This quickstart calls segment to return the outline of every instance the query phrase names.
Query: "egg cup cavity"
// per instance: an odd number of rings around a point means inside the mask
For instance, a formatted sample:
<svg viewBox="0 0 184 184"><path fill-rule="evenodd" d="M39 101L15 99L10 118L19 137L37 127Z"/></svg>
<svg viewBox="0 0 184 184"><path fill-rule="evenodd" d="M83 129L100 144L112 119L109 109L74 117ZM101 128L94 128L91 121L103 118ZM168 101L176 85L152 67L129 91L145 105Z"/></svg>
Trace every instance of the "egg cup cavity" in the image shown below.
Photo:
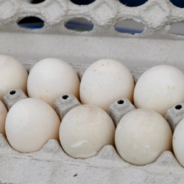
<svg viewBox="0 0 184 184"><path fill-rule="evenodd" d="M9 91L8 90L8 94L7 92L3 97L3 102L8 110L10 110L11 107L17 102L23 99L24 99L28 98L25 93L25 92L20 89L13 89Z"/></svg>
<svg viewBox="0 0 184 184"><path fill-rule="evenodd" d="M57 113L60 117L61 120L67 113L69 111L73 108L79 105L81 105L81 104L76 97L72 94L64 94L66 95L61 95L59 99L57 99L54 105L54 108Z"/></svg>
<svg viewBox="0 0 184 184"><path fill-rule="evenodd" d="M167 112L165 118L169 124L171 128L172 131L174 132L175 129L178 124L184 117L184 103L179 103L181 104L178 104L174 106L170 109Z"/></svg>
<svg viewBox="0 0 184 184"><path fill-rule="evenodd" d="M111 117L115 125L116 126L117 126L122 117L130 111L135 109L134 105L127 99L125 98L121 98L123 99L120 99L116 101L111 105L110 106L109 110L109 114Z"/></svg>

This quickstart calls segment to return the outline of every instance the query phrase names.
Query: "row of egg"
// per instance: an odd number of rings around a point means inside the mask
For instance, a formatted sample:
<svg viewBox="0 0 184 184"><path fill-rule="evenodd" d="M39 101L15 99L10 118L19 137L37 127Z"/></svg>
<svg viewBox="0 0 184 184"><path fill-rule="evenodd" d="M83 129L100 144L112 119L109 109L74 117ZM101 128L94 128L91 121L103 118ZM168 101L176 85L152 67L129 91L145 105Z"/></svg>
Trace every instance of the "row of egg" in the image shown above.
<svg viewBox="0 0 184 184"><path fill-rule="evenodd" d="M28 92L29 97L41 99L53 107L56 100L62 95L68 93L74 94L84 104L92 104L97 106L108 112L109 106L118 99L123 98L127 98L134 103L137 108L145 108L153 110L164 116L169 108L176 104L184 101L184 76L182 72L176 68L166 65L162 65L154 67L148 70L141 76L136 85L134 90L134 80L129 70L121 63L115 60L107 59L100 60L92 64L85 72L82 78L81 85L77 75L73 68L67 63L59 59L54 58L44 59L35 64L28 77L27 72L21 63L9 56L0 55L0 100L2 100L3 96L8 90L15 89L21 89L26 92Z"/></svg>
<svg viewBox="0 0 184 184"><path fill-rule="evenodd" d="M30 98L17 102L10 110L6 119L6 132L7 138L12 147L21 152L32 152L40 149L50 138L60 139L61 144L66 153L75 158L86 158L94 155L104 146L109 144L114 145L114 133L116 147L119 153L124 160L136 165L142 165L150 163L156 160L163 151L172 149L172 134L169 126L163 117L169 108L180 102L184 102L184 76L182 72L171 66L156 66L146 71L139 79L134 90L134 83L132 75L126 67L121 63L115 60L105 59L96 62L89 67L84 74L80 85L78 77L72 67L64 61L53 58L42 60L35 64L28 76L26 71L22 65L15 59L8 56L0 55L0 99L9 90L19 88L25 91L27 90ZM107 112L110 105L119 98L127 98L134 103L137 108L145 108L131 111L122 118L115 132L115 128L113 123ZM60 121L56 113L53 109L56 99L67 92L75 95L84 104L91 104L76 107L69 111L63 119L60 126ZM177 155L179 142L173 141L175 154ZM183 164L182 159L178 158L181 164ZM5 115L0 117L5 119Z"/></svg>

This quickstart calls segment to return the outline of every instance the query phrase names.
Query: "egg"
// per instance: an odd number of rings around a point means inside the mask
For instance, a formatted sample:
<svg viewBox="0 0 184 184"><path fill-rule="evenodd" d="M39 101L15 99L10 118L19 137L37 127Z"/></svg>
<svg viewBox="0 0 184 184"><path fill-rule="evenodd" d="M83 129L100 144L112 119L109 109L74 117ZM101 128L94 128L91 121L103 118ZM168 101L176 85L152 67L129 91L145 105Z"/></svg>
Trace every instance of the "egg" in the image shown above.
<svg viewBox="0 0 184 184"><path fill-rule="evenodd" d="M176 128L173 135L173 150L177 159L182 166L184 167L184 143L183 145L184 141L184 119L182 119L176 127Z"/></svg>
<svg viewBox="0 0 184 184"><path fill-rule="evenodd" d="M0 102L0 133L4 135L5 137L5 122L7 114L7 110L5 106L2 102L1 100Z"/></svg>
<svg viewBox="0 0 184 184"><path fill-rule="evenodd" d="M17 60L16 59L9 56L4 55L0 55L0 100L2 100L5 93L12 89L21 89L25 92L27 92L27 80L28 74L26 70L22 64Z"/></svg>
<svg viewBox="0 0 184 184"><path fill-rule="evenodd" d="M142 75L139 79L135 87L134 96L134 105L138 108L145 108L153 110L159 113L164 116L165 116L166 113L168 109L172 108L175 104L184 102L184 74L178 69L172 66L166 65L161 65L150 68L146 71Z"/></svg>
<svg viewBox="0 0 184 184"><path fill-rule="evenodd" d="M107 113L101 109L95 106L91 105L81 105L74 108L67 113L64 117L61 123L59 134L60 138L60 142L62 146L66 153L72 157L77 158L86 158L91 157L95 155L106 145L113 145L114 143L114 139L115 127L111 119Z"/></svg>
<svg viewBox="0 0 184 184"><path fill-rule="evenodd" d="M85 72L82 78L81 84L80 87L80 92L81 102L84 104L90 104L95 105L101 108L107 112L109 108L109 106L117 100L121 98L126 98L130 100L131 101L133 101L134 81L132 76L129 70L123 64L118 61L110 59L102 59L92 64Z"/></svg>
<svg viewBox="0 0 184 184"><path fill-rule="evenodd" d="M120 121L116 129L115 136L115 143L117 150L120 155L125 161L138 166L149 164L153 162L164 152L172 149L172 133L170 128L168 124L164 118L159 114L151 110L145 109L135 109L126 114Z"/></svg>
<svg viewBox="0 0 184 184"><path fill-rule="evenodd" d="M45 102L38 99L28 98L19 101L13 105L7 115L5 126L5 127L7 138L11 146L17 151L26 153L38 151L46 144L49 139L54 139L59 140L59 132L60 120L58 116L51 106L46 103Z"/></svg>
<svg viewBox="0 0 184 184"><path fill-rule="evenodd" d="M31 70L31 71L28 78L28 85L27 85L29 97L36 98L40 99L46 102L53 107L56 100L62 95L69 93L75 95L78 99L79 97L79 85L80 85L78 76L77 75L73 68L67 63L66 62L59 59L53 58L48 58L42 60L35 64Z"/></svg>

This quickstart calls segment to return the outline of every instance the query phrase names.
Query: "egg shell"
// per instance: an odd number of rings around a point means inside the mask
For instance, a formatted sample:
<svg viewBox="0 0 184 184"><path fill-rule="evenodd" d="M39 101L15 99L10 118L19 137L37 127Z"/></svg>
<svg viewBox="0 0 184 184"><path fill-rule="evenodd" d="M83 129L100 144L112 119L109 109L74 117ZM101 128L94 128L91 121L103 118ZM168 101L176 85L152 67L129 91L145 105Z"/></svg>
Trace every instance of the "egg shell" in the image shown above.
<svg viewBox="0 0 184 184"><path fill-rule="evenodd" d="M184 167L184 119L182 119L176 127L173 135L173 150L177 159L182 166Z"/></svg>
<svg viewBox="0 0 184 184"><path fill-rule="evenodd" d="M5 122L7 114L7 110L5 106L2 102L1 100L0 102L0 133L4 135L5 135Z"/></svg>
<svg viewBox="0 0 184 184"><path fill-rule="evenodd" d="M61 122L60 131L59 136L60 134L60 141L63 148L67 154L75 158L87 158L95 155L106 145L114 145L114 139L115 127L111 119L107 113L101 109L95 106L89 105L81 105L74 108L67 113Z"/></svg>
<svg viewBox="0 0 184 184"><path fill-rule="evenodd" d="M134 83L133 78L130 72L123 64L118 61L110 59L102 59L92 64L85 72L82 78L81 84L80 87L80 92L81 102L84 104L90 104L95 105L101 108L107 112L111 104L115 102L117 100L121 98L127 98L131 101L133 101L133 97Z"/></svg>
<svg viewBox="0 0 184 184"><path fill-rule="evenodd" d="M172 66L166 65L160 65L151 68L144 73L142 75L139 79L135 87L134 96L134 105L138 108L145 108L153 110L159 113L164 116L165 116L167 110L171 108L178 103L180 103L184 102L184 75L181 71L176 68Z"/></svg>
<svg viewBox="0 0 184 184"><path fill-rule="evenodd" d="M135 109L126 114L120 121L116 129L115 136L115 144L118 152L123 159L128 162L135 165L144 165L149 164L153 162L165 151L172 149L172 133L170 128L168 124L164 118L159 114L151 110L143 109Z"/></svg>
<svg viewBox="0 0 184 184"><path fill-rule="evenodd" d="M38 99L28 98L19 101L13 105L7 115L5 127L7 138L11 146L16 150L20 152L26 152L24 153L34 152L39 150L42 148L44 144L46 144L49 139L55 139L59 140L59 132L60 120L53 108L43 101L42 101Z"/></svg>
<svg viewBox="0 0 184 184"><path fill-rule="evenodd" d="M48 58L40 61L34 65L29 75L28 80L28 93L29 97L36 98L40 99L46 102L53 107L56 100L62 95L69 93L75 95L78 99L79 97L79 85L80 85L78 76L77 75L73 68L67 63L66 62L56 58Z"/></svg>
<svg viewBox="0 0 184 184"><path fill-rule="evenodd" d="M16 59L9 56L4 55L0 55L0 100L2 100L4 95L10 90L13 89L21 89L25 92L27 92L27 82L28 74L26 70L22 64L17 60Z"/></svg>

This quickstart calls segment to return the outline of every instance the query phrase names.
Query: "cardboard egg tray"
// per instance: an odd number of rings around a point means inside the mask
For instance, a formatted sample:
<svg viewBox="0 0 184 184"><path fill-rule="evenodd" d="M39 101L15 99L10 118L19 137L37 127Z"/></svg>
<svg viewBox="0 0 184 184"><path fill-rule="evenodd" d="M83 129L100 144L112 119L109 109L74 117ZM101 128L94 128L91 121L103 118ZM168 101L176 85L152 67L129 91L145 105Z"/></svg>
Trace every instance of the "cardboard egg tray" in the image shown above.
<svg viewBox="0 0 184 184"><path fill-rule="evenodd" d="M169 33L170 25L175 22L184 20L184 10L175 6L168 0L149 0L141 6L130 8L120 3L119 0L97 0L92 4L84 6L79 6L72 3L68 0L47 0L43 3L34 5L28 3L23 0L0 0L0 54L10 55L20 60L28 70L40 59L51 57L56 57L64 60L71 64L81 77L86 68L92 63L103 58L110 58L118 60L125 64L130 70L136 82L140 75L147 69L155 65L164 64L169 64L178 68L184 72L184 40L183 36L174 35ZM0 135L0 183L27 184L57 183L70 184L74 183L81 184L151 184L184 184L184 169L177 161L172 152L164 152L154 163L144 166L134 166L127 163L121 159L114 147L110 146L105 146L96 156L86 159L75 159L68 156L62 149L59 143L54 140L49 140L47 144L38 152L27 154L20 153L12 149L3 135ZM121 20L132 19L138 22L142 22L145 26L143 33L134 35L115 32L114 25ZM64 25L67 21L77 17L83 17L93 22L94 26L93 30L89 32L76 32L68 30ZM41 18L45 23L43 28L38 30L32 30L21 28L17 25L18 21L27 16L35 16Z"/></svg>

